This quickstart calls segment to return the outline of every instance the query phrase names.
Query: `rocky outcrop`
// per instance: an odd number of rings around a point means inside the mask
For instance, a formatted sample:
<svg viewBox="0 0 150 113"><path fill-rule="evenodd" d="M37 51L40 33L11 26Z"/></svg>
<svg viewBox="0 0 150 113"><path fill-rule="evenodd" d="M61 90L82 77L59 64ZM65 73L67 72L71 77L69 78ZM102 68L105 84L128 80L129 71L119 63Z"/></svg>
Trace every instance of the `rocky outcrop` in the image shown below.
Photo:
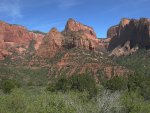
<svg viewBox="0 0 150 113"><path fill-rule="evenodd" d="M30 41L34 39L36 42L35 47L36 51L39 47L44 36L45 35L37 33L31 32L29 32L25 27L17 25L9 24L5 22L1 21L0 22L0 48L2 52L2 46L6 46L5 47L5 48L3 47L3 52L5 56L9 55L11 54L6 54L6 50L8 52L13 52L11 53L15 52L13 51L21 53L27 49L29 45Z"/></svg>
<svg viewBox="0 0 150 113"><path fill-rule="evenodd" d="M64 36L56 29L54 28L52 28L50 32L44 37L42 42L38 50L37 49L37 54L38 56L46 58L50 58L54 57L56 53L62 49L63 45Z"/></svg>
<svg viewBox="0 0 150 113"><path fill-rule="evenodd" d="M35 50L39 50L38 49L40 46L45 35L45 34L36 33L32 32L29 32L29 37L30 35L31 39L35 40L35 45L34 46ZM31 40L30 39L30 41L31 41Z"/></svg>
<svg viewBox="0 0 150 113"><path fill-rule="evenodd" d="M54 57L57 52L58 54L58 51L63 50L74 48L78 48L85 49L93 51L99 51L97 52L105 51L108 46L110 39L111 38L105 39L99 39L97 38L95 33L93 29L92 28L75 21L76 20L70 19L69 19L67 23L64 31L62 32L56 31L58 30L54 28L44 37L39 49L37 51L37 56L48 58L50 58Z"/></svg>
<svg viewBox="0 0 150 113"><path fill-rule="evenodd" d="M72 19L69 19L67 23L64 31L62 32L65 38L65 47L69 48L74 47L83 48L89 50L95 51L99 51L101 49L105 49L106 43L101 43L105 40L101 39L101 40L97 38L97 37L93 29L93 28L90 27L82 24Z"/></svg>
<svg viewBox="0 0 150 113"><path fill-rule="evenodd" d="M110 27L107 32L107 36L108 38L112 38L116 37L120 35L121 29L122 29L127 25L129 24L130 20L131 19L124 18L122 20L121 18L120 24L115 26Z"/></svg>
<svg viewBox="0 0 150 113"><path fill-rule="evenodd" d="M4 39L4 42L13 42L17 44L19 44L29 42L30 38L31 39L28 32L25 27L16 25L12 25L4 22L0 22L0 37Z"/></svg>
<svg viewBox="0 0 150 113"><path fill-rule="evenodd" d="M117 56L117 57L125 55L123 56L126 56L136 52L139 48L138 46L131 48L130 43L130 41L128 41L123 45L125 46L119 46L114 49L110 54L109 56Z"/></svg>
<svg viewBox="0 0 150 113"><path fill-rule="evenodd" d="M105 76L109 79L115 76L127 76L132 73L131 70L126 69L125 67L119 66L105 66L104 68L104 72Z"/></svg>
<svg viewBox="0 0 150 113"><path fill-rule="evenodd" d="M6 42L14 42L16 44L24 44L28 43L33 39L37 40L43 38L44 36L44 34L37 33L31 32L28 31L25 27L17 25L5 23L5 22L0 21L0 38L5 40L3 41Z"/></svg>
<svg viewBox="0 0 150 113"><path fill-rule="evenodd" d="M121 51L122 51L121 56L124 52L125 55L129 53L131 53L138 48L144 48L149 49L150 47L150 20L145 18L142 18L138 20L134 19L122 19L119 25L112 27L109 29L107 34L109 38L112 38L109 45L108 50L114 52L113 50L117 51L116 47L117 48L119 48L118 51L119 53L120 49L121 48L122 48ZM129 46L130 47L124 47L127 45L127 41ZM125 50L127 51L124 51Z"/></svg>
<svg viewBox="0 0 150 113"><path fill-rule="evenodd" d="M82 31L83 34L81 35L85 35L83 36L89 39L96 39L96 34L93 29L93 28L90 27L82 24L78 22L73 19L69 19L65 28L65 32L69 33L70 32L77 32Z"/></svg>

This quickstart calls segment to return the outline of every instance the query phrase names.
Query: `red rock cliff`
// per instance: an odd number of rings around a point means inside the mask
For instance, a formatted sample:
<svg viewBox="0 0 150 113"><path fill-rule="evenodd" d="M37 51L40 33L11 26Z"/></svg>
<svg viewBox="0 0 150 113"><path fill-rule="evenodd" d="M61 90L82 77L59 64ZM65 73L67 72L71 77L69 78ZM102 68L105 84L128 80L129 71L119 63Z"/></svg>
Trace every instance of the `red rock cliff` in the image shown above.
<svg viewBox="0 0 150 113"><path fill-rule="evenodd" d="M14 50L20 52L21 52L27 48L28 48L28 46L31 40L34 39L36 41L35 48L35 49L39 49L38 48L42 40L42 39L44 36L45 35L36 33L32 32L29 32L25 27L16 25L9 24L5 22L0 21L0 43L1 41L0 48L2 52L2 46L3 48L3 52L5 49L5 54L7 51L8 53L8 49L10 50ZM1 53L1 58L3 58L3 56L7 56L7 54L3 55ZM25 48L22 48L22 46L23 44ZM9 52L13 52L14 51L10 51Z"/></svg>
<svg viewBox="0 0 150 113"><path fill-rule="evenodd" d="M42 42L38 50L37 51L37 55L41 57L47 58L51 58L54 57L57 52L62 49L63 45L63 41L64 37L63 36L57 29L53 28L52 28L50 32L44 37Z"/></svg>
<svg viewBox="0 0 150 113"><path fill-rule="evenodd" d="M129 51L134 48L136 47L149 49L150 47L150 20L145 18L142 18L138 20L134 19L126 19L121 21L119 25L112 27L108 30L108 37L112 38L109 45L108 50L111 51L120 46L120 47L124 47L125 44L126 46L128 41L128 43L130 48Z"/></svg>
<svg viewBox="0 0 150 113"><path fill-rule="evenodd" d="M98 39L93 29L93 28L90 27L82 24L72 19L69 19L67 23L64 32L63 30L63 34L65 37L65 42L67 43L65 43L67 47L75 47L82 48L94 51L99 51L100 49L104 49L106 45L107 44L103 43L102 44L103 40Z"/></svg>

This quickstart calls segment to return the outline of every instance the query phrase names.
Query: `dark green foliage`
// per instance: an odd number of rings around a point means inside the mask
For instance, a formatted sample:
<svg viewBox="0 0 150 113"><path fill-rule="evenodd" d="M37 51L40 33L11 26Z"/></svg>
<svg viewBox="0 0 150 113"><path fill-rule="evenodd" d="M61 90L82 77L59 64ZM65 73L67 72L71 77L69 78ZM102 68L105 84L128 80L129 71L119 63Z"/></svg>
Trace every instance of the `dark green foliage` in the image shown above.
<svg viewBox="0 0 150 113"><path fill-rule="evenodd" d="M38 34L42 34L45 35L47 33L40 31L36 30L32 30L34 31L30 31Z"/></svg>
<svg viewBox="0 0 150 113"><path fill-rule="evenodd" d="M30 52L34 52L35 50L34 46L36 42L34 39L32 39L29 44L28 51Z"/></svg>
<svg viewBox="0 0 150 113"><path fill-rule="evenodd" d="M71 84L71 89L77 90L82 92L83 91L88 91L91 96L93 96L97 94L97 90L96 83L93 77L94 76L92 76L88 74L84 75L83 73L83 75L79 75L73 76L70 78Z"/></svg>
<svg viewBox="0 0 150 113"><path fill-rule="evenodd" d="M2 79L0 85L1 85L1 89L2 89L4 93L11 93L12 89L16 88L14 87L19 87L19 84L14 80L6 79Z"/></svg>
<svg viewBox="0 0 150 113"><path fill-rule="evenodd" d="M103 82L103 84L106 88L114 91L119 90L123 90L127 89L127 83L128 85L127 78L126 77L120 76L116 76L112 78L111 79L106 81L107 82Z"/></svg>
<svg viewBox="0 0 150 113"><path fill-rule="evenodd" d="M128 92L124 94L123 95L121 101L122 99L122 104L124 105L126 112L127 113L150 113L150 103L148 101L144 101L144 98L136 91L133 92L133 91L129 92Z"/></svg>
<svg viewBox="0 0 150 113"><path fill-rule="evenodd" d="M145 76L141 76L141 75L136 74L133 76L129 76L128 83L128 88L129 92L132 91L137 91L135 90L139 91L140 94L146 99L150 99L150 78Z"/></svg>
<svg viewBox="0 0 150 113"><path fill-rule="evenodd" d="M57 82L55 88L56 86L56 90L59 90L65 92L70 89L70 85L72 85L68 82L71 82L65 77L60 78Z"/></svg>
<svg viewBox="0 0 150 113"><path fill-rule="evenodd" d="M46 85L48 81L48 77L47 76L48 72L48 68L42 68L38 67L40 68L37 67L36 69L31 68L21 67L16 68L18 67L7 67L5 66L4 68L4 66L0 68L0 79L5 78L3 77L8 78L12 78L18 82L21 86L27 86L33 84L31 85L37 86Z"/></svg>
<svg viewBox="0 0 150 113"><path fill-rule="evenodd" d="M93 96L97 94L97 88L96 83L94 79L91 75L87 74L83 75L75 75L69 78L63 77L58 79L56 83L50 83L47 88L48 91L53 91L51 92L57 91L61 91L65 92L69 90L73 90L82 92L84 91L88 91L91 97L92 96Z"/></svg>
<svg viewBox="0 0 150 113"><path fill-rule="evenodd" d="M30 80L27 84L27 86L34 86L34 83L31 81Z"/></svg>
<svg viewBox="0 0 150 113"><path fill-rule="evenodd" d="M141 76L137 74L133 75L131 75L127 77L118 76L114 77L113 78L109 80L103 79L102 84L104 87L110 90L116 91L117 90L121 91L122 90L128 90L128 92L136 91L140 92L138 93L142 95L140 96L143 96L146 100L149 99L150 99L150 80L149 78L145 76Z"/></svg>
<svg viewBox="0 0 150 113"><path fill-rule="evenodd" d="M54 83L49 83L47 87L46 88L47 91L55 92L56 90L56 84Z"/></svg>
<svg viewBox="0 0 150 113"><path fill-rule="evenodd" d="M56 91L60 91L64 92L68 91L71 87L70 88L71 85L69 80L65 77L60 77L56 82L50 83L48 85L46 89L49 91L53 92Z"/></svg>
<svg viewBox="0 0 150 113"><path fill-rule="evenodd" d="M128 88L129 92L138 90L138 91L141 95L142 96L147 100L148 99L150 99L150 51L146 50L139 50L139 51L133 54L134 55L120 57L113 60L118 64L121 65L133 70L134 72L134 74L133 75L128 77Z"/></svg>

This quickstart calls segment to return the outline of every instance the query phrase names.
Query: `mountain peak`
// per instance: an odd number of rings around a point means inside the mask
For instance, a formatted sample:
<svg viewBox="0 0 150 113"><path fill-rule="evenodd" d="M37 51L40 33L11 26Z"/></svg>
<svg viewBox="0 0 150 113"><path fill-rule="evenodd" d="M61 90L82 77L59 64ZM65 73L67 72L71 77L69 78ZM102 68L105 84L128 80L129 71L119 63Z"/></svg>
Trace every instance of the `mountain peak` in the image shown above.
<svg viewBox="0 0 150 113"><path fill-rule="evenodd" d="M128 24L130 24L128 23L132 20L127 18L122 18L120 24L120 25L124 27L125 26Z"/></svg>

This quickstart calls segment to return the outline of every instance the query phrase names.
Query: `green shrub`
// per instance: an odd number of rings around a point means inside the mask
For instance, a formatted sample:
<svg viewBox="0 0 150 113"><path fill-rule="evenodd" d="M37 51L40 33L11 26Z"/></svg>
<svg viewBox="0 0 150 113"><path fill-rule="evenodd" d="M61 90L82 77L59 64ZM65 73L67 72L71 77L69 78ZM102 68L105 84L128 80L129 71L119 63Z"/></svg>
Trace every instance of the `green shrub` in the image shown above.
<svg viewBox="0 0 150 113"><path fill-rule="evenodd" d="M129 92L132 91L139 91L140 94L146 99L150 99L150 78L146 76L140 75L135 73L135 75L131 76L129 76L128 81L128 86Z"/></svg>
<svg viewBox="0 0 150 113"><path fill-rule="evenodd" d="M127 113L150 113L150 103L148 101L144 101L144 98L136 91L132 92L129 92L125 93L122 97L122 102L125 107Z"/></svg>
<svg viewBox="0 0 150 113"><path fill-rule="evenodd" d="M35 84L31 81L30 80L27 84L27 86L35 86Z"/></svg>
<svg viewBox="0 0 150 113"><path fill-rule="evenodd" d="M127 85L128 81L127 83L127 78L122 76L116 76L112 78L111 79L106 81L107 82L102 82L106 84L103 84L106 88L114 91L119 90L123 90L127 89Z"/></svg>
<svg viewBox="0 0 150 113"><path fill-rule="evenodd" d="M71 89L76 90L83 92L84 91L88 91L91 97L92 96L93 96L97 94L97 89L96 82L92 76L88 74L85 74L81 75L77 75L73 76L70 78L71 84Z"/></svg>
<svg viewBox="0 0 150 113"><path fill-rule="evenodd" d="M65 92L70 89L71 85L69 82L71 82L65 77L63 77L59 79L56 83L56 90L59 90Z"/></svg>
<svg viewBox="0 0 150 113"><path fill-rule="evenodd" d="M47 87L46 88L47 91L55 92L56 90L56 84L54 83L49 83Z"/></svg>
<svg viewBox="0 0 150 113"><path fill-rule="evenodd" d="M2 89L4 93L10 93L12 90L13 89L16 87L19 87L19 84L14 80L6 79L2 79L1 84L1 89Z"/></svg>
<svg viewBox="0 0 150 113"><path fill-rule="evenodd" d="M34 47L36 43L37 42L33 39L32 39L29 44L28 51L30 52L34 52L35 51L35 47Z"/></svg>
<svg viewBox="0 0 150 113"><path fill-rule="evenodd" d="M63 77L59 78L55 83L50 83L47 87L46 89L49 91L53 91L51 92L57 91L61 91L65 92L69 90L73 90L81 92L88 91L91 97L97 94L98 90L96 84L96 82L92 76L87 74L82 74L84 75L75 75L69 78Z"/></svg>

